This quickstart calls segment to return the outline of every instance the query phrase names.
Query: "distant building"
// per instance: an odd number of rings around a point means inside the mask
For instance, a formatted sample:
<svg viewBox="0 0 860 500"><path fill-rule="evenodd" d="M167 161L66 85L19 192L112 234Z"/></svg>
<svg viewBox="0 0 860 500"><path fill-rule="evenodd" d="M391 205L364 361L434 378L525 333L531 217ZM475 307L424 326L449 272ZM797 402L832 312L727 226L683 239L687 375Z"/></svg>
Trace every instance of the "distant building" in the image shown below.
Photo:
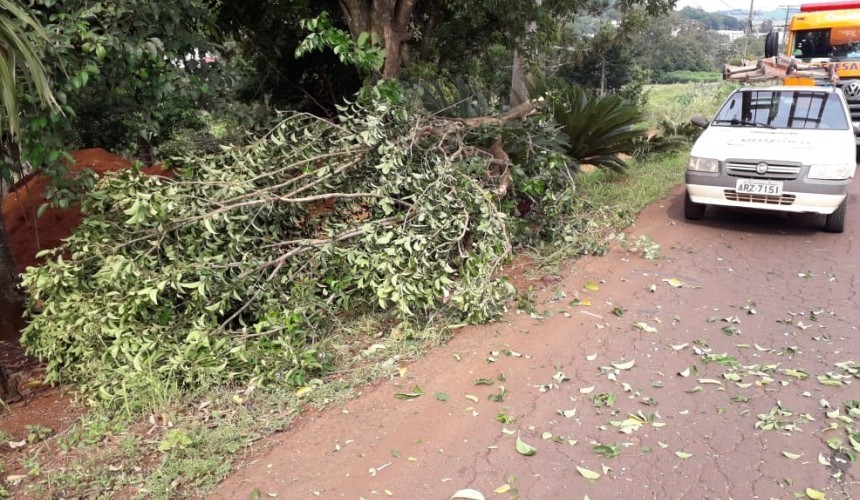
<svg viewBox="0 0 860 500"><path fill-rule="evenodd" d="M745 35L745 31L733 30L717 30L717 33L728 37L731 42L739 38L741 38Z"/></svg>

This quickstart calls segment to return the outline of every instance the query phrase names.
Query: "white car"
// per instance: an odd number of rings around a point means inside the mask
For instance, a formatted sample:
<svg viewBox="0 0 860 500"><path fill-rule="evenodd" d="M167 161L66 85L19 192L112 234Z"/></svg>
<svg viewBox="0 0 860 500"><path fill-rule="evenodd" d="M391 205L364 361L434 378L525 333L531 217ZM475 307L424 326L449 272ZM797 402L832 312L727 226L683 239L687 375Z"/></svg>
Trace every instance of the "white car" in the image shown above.
<svg viewBox="0 0 860 500"><path fill-rule="evenodd" d="M705 129L692 148L686 173L685 218L694 220L704 217L707 205L715 205L790 212L818 213L826 215L825 231L843 233L848 189L856 170L855 133L849 109L840 91L832 87L808 86L775 86L739 88L729 96L713 120L698 116L691 121Z"/></svg>

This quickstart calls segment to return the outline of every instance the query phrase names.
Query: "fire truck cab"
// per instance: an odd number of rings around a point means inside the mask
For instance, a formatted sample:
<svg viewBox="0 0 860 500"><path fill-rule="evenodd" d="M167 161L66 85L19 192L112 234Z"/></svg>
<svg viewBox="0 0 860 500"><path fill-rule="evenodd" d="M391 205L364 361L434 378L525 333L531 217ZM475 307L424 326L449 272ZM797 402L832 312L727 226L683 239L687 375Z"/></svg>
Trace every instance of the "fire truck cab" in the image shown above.
<svg viewBox="0 0 860 500"><path fill-rule="evenodd" d="M838 77L837 86L841 88L850 108L853 123L860 126L860 1L836 1L801 5L800 12L792 17L786 33L787 37L784 55L795 59L805 64L829 67ZM779 33L773 32L767 35L765 47L765 57L778 56Z"/></svg>

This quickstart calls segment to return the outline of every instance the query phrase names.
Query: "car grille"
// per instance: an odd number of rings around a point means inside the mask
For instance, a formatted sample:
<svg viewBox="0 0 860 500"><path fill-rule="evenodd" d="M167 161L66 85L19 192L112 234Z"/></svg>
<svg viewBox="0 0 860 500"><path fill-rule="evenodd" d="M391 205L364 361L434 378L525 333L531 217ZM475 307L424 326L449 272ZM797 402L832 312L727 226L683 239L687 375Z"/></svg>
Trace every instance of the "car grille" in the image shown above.
<svg viewBox="0 0 860 500"><path fill-rule="evenodd" d="M851 114L852 122L856 122L860 121L860 103L853 101L849 101L849 107Z"/></svg>
<svg viewBox="0 0 860 500"><path fill-rule="evenodd" d="M727 189L724 192L725 198L730 201L741 202L765 204L766 205L782 205L780 206L792 205L795 201L795 195L786 194L779 196L774 196L755 194L738 194L735 190Z"/></svg>
<svg viewBox="0 0 860 500"><path fill-rule="evenodd" d="M801 164L797 163L779 163L763 162L768 164L768 169L766 173L761 175L756 172L756 167L760 162L754 162L735 160L726 160L726 169L729 176L740 178L750 178L768 180L793 180L798 178L801 170Z"/></svg>

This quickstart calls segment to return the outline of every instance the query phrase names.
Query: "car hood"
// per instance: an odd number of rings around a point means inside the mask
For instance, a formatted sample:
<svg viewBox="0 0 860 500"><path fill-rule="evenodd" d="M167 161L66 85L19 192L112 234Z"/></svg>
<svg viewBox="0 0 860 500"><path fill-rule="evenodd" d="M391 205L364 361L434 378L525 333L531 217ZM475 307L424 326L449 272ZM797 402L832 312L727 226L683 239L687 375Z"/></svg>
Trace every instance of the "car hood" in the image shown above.
<svg viewBox="0 0 860 500"><path fill-rule="evenodd" d="M691 152L691 156L714 158L723 161L727 159L743 159L763 161L796 162L806 165L814 163L830 163L853 162L855 154L855 140L852 130L797 130L738 127L710 126L702 134L696 142Z"/></svg>

